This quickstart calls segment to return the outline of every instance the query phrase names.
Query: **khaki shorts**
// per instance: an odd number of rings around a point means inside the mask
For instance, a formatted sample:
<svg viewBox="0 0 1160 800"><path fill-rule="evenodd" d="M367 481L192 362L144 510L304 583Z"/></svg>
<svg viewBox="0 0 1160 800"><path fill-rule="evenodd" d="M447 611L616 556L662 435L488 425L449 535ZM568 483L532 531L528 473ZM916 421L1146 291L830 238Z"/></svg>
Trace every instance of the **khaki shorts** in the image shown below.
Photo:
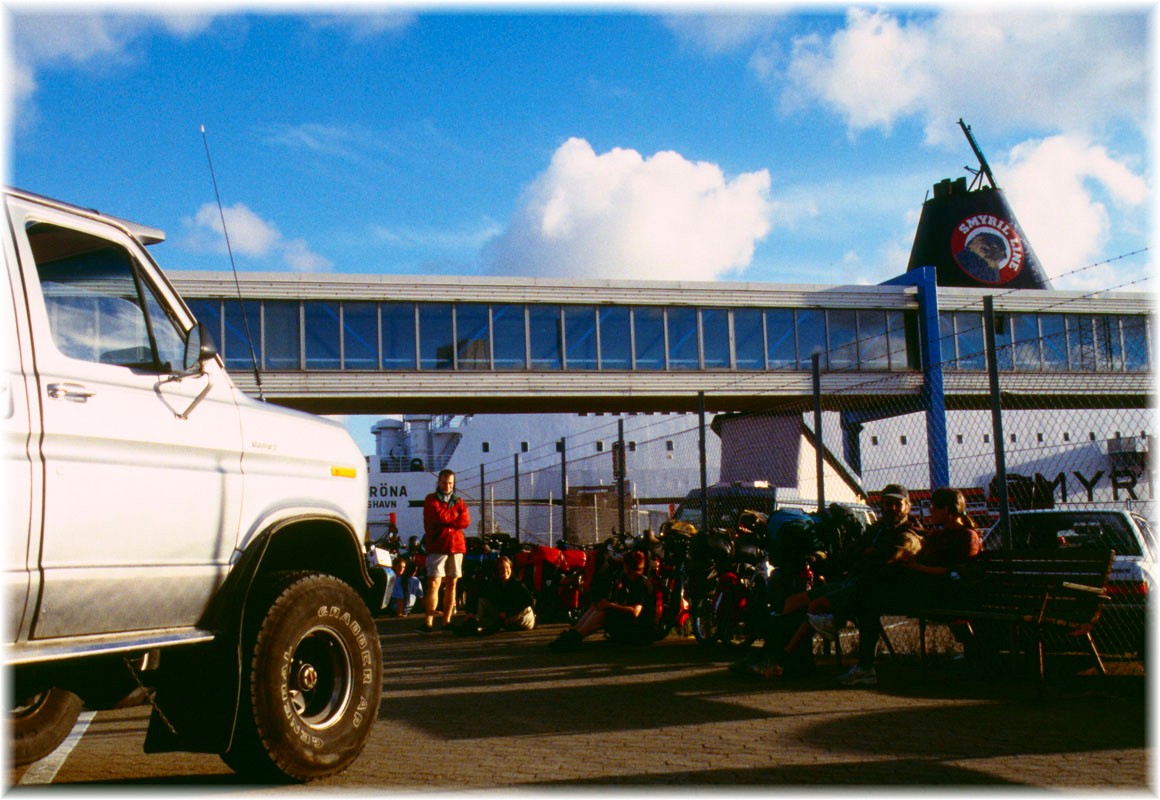
<svg viewBox="0 0 1160 800"><path fill-rule="evenodd" d="M457 577L462 576L463 553L449 554L427 554L426 569L428 578Z"/></svg>

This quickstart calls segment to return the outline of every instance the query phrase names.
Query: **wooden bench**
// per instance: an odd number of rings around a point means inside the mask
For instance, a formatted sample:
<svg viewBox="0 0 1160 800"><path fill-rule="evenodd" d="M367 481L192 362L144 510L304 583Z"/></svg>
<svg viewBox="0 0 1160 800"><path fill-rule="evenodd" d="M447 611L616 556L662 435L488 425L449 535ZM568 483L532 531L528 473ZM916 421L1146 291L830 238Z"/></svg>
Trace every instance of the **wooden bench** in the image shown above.
<svg viewBox="0 0 1160 800"><path fill-rule="evenodd" d="M1101 675L1107 673L1091 634L1092 628L1098 620L1105 600L1114 553L1085 550L1062 550L1054 549L1020 552L992 551L981 554L964 570L961 603L934 606L893 609L893 613L918 618L920 655L924 666L927 653L926 630L928 622L947 624L962 623L972 639L976 637L978 625L1006 625L1012 636L1012 652L1018 651L1018 636L1021 631L1032 636L1040 686L1044 680L1044 635L1052 630L1083 638Z"/></svg>

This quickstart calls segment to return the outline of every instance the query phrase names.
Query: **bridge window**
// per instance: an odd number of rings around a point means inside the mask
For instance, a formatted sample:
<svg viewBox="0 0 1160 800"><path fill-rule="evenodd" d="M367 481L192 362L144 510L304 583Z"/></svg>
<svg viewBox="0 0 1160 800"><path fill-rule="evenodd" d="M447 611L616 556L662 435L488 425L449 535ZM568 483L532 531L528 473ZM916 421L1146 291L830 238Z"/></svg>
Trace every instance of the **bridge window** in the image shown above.
<svg viewBox="0 0 1160 800"><path fill-rule="evenodd" d="M824 310L812 310L800 310L796 312L796 325L798 340L798 369L808 370L812 368L812 355L816 352L820 353L820 368L828 370L829 366L826 355L826 322Z"/></svg>
<svg viewBox="0 0 1160 800"><path fill-rule="evenodd" d="M509 304L492 306L493 343L494 349L494 368L501 370L522 370L527 368L527 337L525 319L525 307L521 304Z"/></svg>
<svg viewBox="0 0 1160 800"><path fill-rule="evenodd" d="M1091 318L1086 316L1066 315L1069 366L1072 370L1087 371L1094 371L1095 357Z"/></svg>
<svg viewBox="0 0 1160 800"><path fill-rule="evenodd" d="M952 362L959 370L986 370L986 365L982 314L977 312L953 312L954 338L954 358ZM948 357L944 351L944 360Z"/></svg>
<svg viewBox="0 0 1160 800"><path fill-rule="evenodd" d="M251 351L251 332L257 339L261 317L261 305L259 301L245 301L244 305L235 299L223 303L223 318L224 332L222 356L227 369L252 369L254 365L252 355L261 355L256 346Z"/></svg>
<svg viewBox="0 0 1160 800"><path fill-rule="evenodd" d="M735 365L738 370L760 370L765 368L765 353L764 330L761 310L752 308L733 309L732 315L735 352Z"/></svg>
<svg viewBox="0 0 1160 800"><path fill-rule="evenodd" d="M1122 354L1123 356L1122 343L1119 333L1118 318L1104 315L1094 317L1096 362L1096 367L1098 371L1122 370L1123 366Z"/></svg>
<svg viewBox="0 0 1160 800"><path fill-rule="evenodd" d="M491 341L489 317L489 309L487 304L478 304L462 303L456 305L455 312L457 351L457 367L461 370L486 370L491 368Z"/></svg>
<svg viewBox="0 0 1160 800"><path fill-rule="evenodd" d="M634 370L661 370L665 368L664 325L664 309L660 307L633 307Z"/></svg>
<svg viewBox="0 0 1160 800"><path fill-rule="evenodd" d="M857 311L850 309L829 309L827 315L829 368L836 370L856 368L858 362L858 340Z"/></svg>
<svg viewBox="0 0 1160 800"><path fill-rule="evenodd" d="M378 309L375 303L367 302L344 302L341 307L342 319L342 363L344 369L359 370L373 370L377 368L379 355L378 316Z"/></svg>
<svg viewBox="0 0 1160 800"><path fill-rule="evenodd" d="M221 301L217 300L197 299L190 299L186 302L195 319L202 324L211 336L215 347L221 348L222 339L222 322Z"/></svg>
<svg viewBox="0 0 1160 800"><path fill-rule="evenodd" d="M1057 314L1044 314L1039 317L1041 332L1043 363L1043 369L1051 371L1062 371L1067 369L1067 355L1065 321L1065 316Z"/></svg>
<svg viewBox="0 0 1160 800"><path fill-rule="evenodd" d="M340 349L340 336L339 303L324 301L308 301L303 304L305 331L305 369L337 369L341 368Z"/></svg>
<svg viewBox="0 0 1160 800"><path fill-rule="evenodd" d="M417 349L416 344L416 312L415 305L411 303L383 303L380 307L382 322L382 365L385 370L412 370L416 368Z"/></svg>
<svg viewBox="0 0 1160 800"><path fill-rule="evenodd" d="M1122 326L1124 345L1124 370L1135 372L1148 370L1148 343L1147 320L1145 316L1125 316L1120 318Z"/></svg>
<svg viewBox="0 0 1160 800"><path fill-rule="evenodd" d="M1038 316L1034 314L1013 314L1011 318L1011 323L1013 346L1014 368L1018 370L1031 371L1037 371L1042 369L1042 356L1040 351L1041 337L1038 322Z"/></svg>
<svg viewBox="0 0 1160 800"><path fill-rule="evenodd" d="M570 370L595 370L598 366L597 350L596 317L595 307L589 306L565 306L562 310L566 353L565 358L565 367Z"/></svg>
<svg viewBox="0 0 1160 800"><path fill-rule="evenodd" d="M598 312L600 351L600 369L605 370L630 370L632 366L632 333L630 308L623 306L604 306Z"/></svg>
<svg viewBox="0 0 1160 800"><path fill-rule="evenodd" d="M419 341L420 369L431 370L450 370L453 365L453 319L451 304L422 303L418 305L419 315Z"/></svg>
<svg viewBox="0 0 1160 800"><path fill-rule="evenodd" d="M668 347L668 367L674 370L694 370L699 368L697 313L695 308L681 307L671 307L666 310L666 320ZM660 360L663 367L663 352Z"/></svg>
<svg viewBox="0 0 1160 800"><path fill-rule="evenodd" d="M559 306L531 305L529 309L529 340L531 351L531 368L538 370L557 370L563 367L562 329L561 314Z"/></svg>
<svg viewBox="0 0 1160 800"><path fill-rule="evenodd" d="M917 322L913 314L906 314L902 312L894 311L887 313L887 332L890 361L890 369L897 370L912 368L917 369L919 364ZM907 336L907 329L911 330L911 336Z"/></svg>
<svg viewBox="0 0 1160 800"><path fill-rule="evenodd" d="M299 305L298 301L266 301L263 315L264 347L264 366L269 369L300 369L300 341L301 327Z"/></svg>
<svg viewBox="0 0 1160 800"><path fill-rule="evenodd" d="M859 310L857 314L858 328L858 344L860 365L861 369L886 369L890 367L888 343L888 335L886 313L878 310Z"/></svg>
<svg viewBox="0 0 1160 800"><path fill-rule="evenodd" d="M1012 333L1014 325L1010 316L998 313L995 317L995 335L996 357L999 370L1009 371L1013 369L1014 359Z"/></svg>
<svg viewBox="0 0 1160 800"><path fill-rule="evenodd" d="M796 331L794 321L794 311L790 309L771 309L765 311L765 324L768 343L768 369L791 370L797 368L796 341Z"/></svg>
<svg viewBox="0 0 1160 800"><path fill-rule="evenodd" d="M730 349L729 313L727 309L705 308L700 310L700 315L703 351L703 369L727 369L731 367Z"/></svg>

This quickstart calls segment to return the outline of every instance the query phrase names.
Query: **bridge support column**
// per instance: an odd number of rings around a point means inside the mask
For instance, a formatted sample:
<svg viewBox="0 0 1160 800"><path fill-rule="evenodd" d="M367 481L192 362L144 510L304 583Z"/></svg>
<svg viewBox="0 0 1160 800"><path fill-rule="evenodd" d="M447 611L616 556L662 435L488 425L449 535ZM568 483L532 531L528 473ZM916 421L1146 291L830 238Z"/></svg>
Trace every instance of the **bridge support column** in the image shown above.
<svg viewBox="0 0 1160 800"><path fill-rule="evenodd" d="M921 352L921 368L924 376L922 397L926 418L929 486L931 490L950 485L945 395L942 369L943 357L942 352L935 266L909 270L903 275L885 282L892 285L915 285L918 291L918 323Z"/></svg>

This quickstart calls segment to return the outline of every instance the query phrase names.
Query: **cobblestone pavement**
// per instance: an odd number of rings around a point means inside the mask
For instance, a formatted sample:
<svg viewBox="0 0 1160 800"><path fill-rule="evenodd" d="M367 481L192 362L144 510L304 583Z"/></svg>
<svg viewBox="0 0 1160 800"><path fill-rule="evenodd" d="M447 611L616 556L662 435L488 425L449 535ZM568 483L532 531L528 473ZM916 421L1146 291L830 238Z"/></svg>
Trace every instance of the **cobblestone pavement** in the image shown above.
<svg viewBox="0 0 1160 800"><path fill-rule="evenodd" d="M479 637L416 633L418 618L379 620L385 660L385 687L379 722L362 757L345 773L322 783L277 789L281 793L352 787L434 791L633 787L669 790L676 787L1042 787L1088 791L1105 788L1151 792L1146 691L1140 676L1053 676L1042 699L1031 681L1009 677L997 680L968 672L963 664L940 660L923 679L915 658L883 659L877 689L846 689L836 686L834 661L823 658L811 677L770 683L736 677L725 669L734 654L674 636L648 647L623 647L593 636L577 653L557 654L546 647L563 625L546 625L532 632ZM214 755L142 755L147 710L139 708L99 714L52 781L72 785L229 786L232 775Z"/></svg>

